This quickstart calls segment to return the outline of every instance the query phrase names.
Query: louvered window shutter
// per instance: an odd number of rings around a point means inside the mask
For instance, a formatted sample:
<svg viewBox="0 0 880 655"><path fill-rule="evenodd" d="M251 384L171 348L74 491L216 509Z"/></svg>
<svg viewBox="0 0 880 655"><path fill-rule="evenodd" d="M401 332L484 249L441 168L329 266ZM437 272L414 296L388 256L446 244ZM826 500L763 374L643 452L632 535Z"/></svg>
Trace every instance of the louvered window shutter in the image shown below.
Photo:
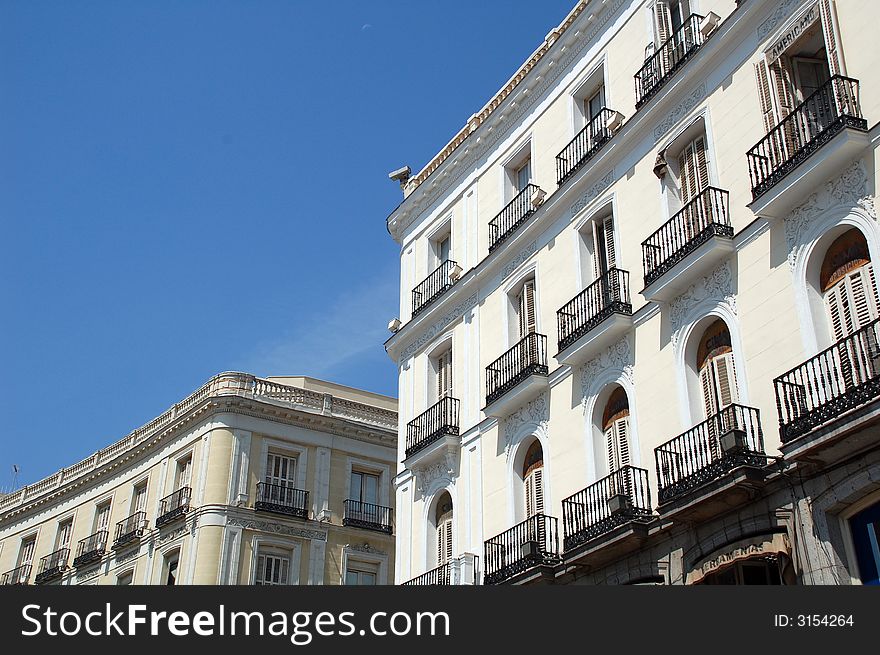
<svg viewBox="0 0 880 655"><path fill-rule="evenodd" d="M452 350L450 349L439 356L437 364L438 366L438 398L441 399L452 395Z"/></svg>
<svg viewBox="0 0 880 655"><path fill-rule="evenodd" d="M776 123L772 97L769 81L769 77L766 62L762 60L755 65L755 70L761 111L762 113L765 132L770 132Z"/></svg>
<svg viewBox="0 0 880 655"><path fill-rule="evenodd" d="M670 9L666 0L658 0L654 6L655 37L656 41L656 46L659 47L668 39L671 33L671 24Z"/></svg>
<svg viewBox="0 0 880 655"><path fill-rule="evenodd" d="M255 584L259 585L264 584L265 578L266 557L262 555L259 555L257 561L257 569L255 579Z"/></svg>
<svg viewBox="0 0 880 655"><path fill-rule="evenodd" d="M628 441L628 416L623 416L613 421L607 428L605 432L608 458L608 473L611 474L630 464Z"/></svg>
<svg viewBox="0 0 880 655"><path fill-rule="evenodd" d="M520 336L523 337L536 331L535 298L535 283L533 279L525 282L520 295L520 310L519 314L520 324Z"/></svg>
<svg viewBox="0 0 880 655"><path fill-rule="evenodd" d="M845 283L839 282L826 292L825 300L834 341L839 341L851 333L851 320L847 321L849 317ZM846 326L845 322L850 323Z"/></svg>
<svg viewBox="0 0 880 655"><path fill-rule="evenodd" d="M542 467L537 467L530 472L526 477L525 483L526 501L526 512L527 518L543 513L544 509L543 486L543 482L542 478L543 472Z"/></svg>
<svg viewBox="0 0 880 655"><path fill-rule="evenodd" d="M706 414L707 418L714 416L718 411L714 387L714 383L712 379L712 368L710 362L700 370L700 380Z"/></svg>
<svg viewBox="0 0 880 655"><path fill-rule="evenodd" d="M820 9L823 32L829 69L832 76L843 74L843 63L841 53L838 47L836 35L834 27L833 4L831 0L821 0L820 5Z"/></svg>
<svg viewBox="0 0 880 655"><path fill-rule="evenodd" d="M777 121L781 121L789 114L793 107L793 98L791 81L792 77L790 66L784 56L774 62L770 67L779 110Z"/></svg>
<svg viewBox="0 0 880 655"><path fill-rule="evenodd" d="M283 585L288 585L288 578L289 560L286 558L281 558L280 561L280 566L278 580L278 584Z"/></svg>
<svg viewBox="0 0 880 655"><path fill-rule="evenodd" d="M609 216L603 220L595 222L593 231L594 249L594 274L597 279L616 265L616 253L614 240L613 223L613 217Z"/></svg>
<svg viewBox="0 0 880 655"><path fill-rule="evenodd" d="M733 352L728 352L712 358L712 366L714 370L715 386L717 394L718 406L718 411L732 404L737 402L738 398L734 367L733 356Z"/></svg>
<svg viewBox="0 0 880 655"><path fill-rule="evenodd" d="M452 556L452 546L453 533L452 526L452 519L443 519L437 527L437 561L438 565L444 564L451 560Z"/></svg>
<svg viewBox="0 0 880 655"><path fill-rule="evenodd" d="M707 153L705 138L701 136L694 141L694 147L696 179L696 188L698 194L706 189L709 185Z"/></svg>

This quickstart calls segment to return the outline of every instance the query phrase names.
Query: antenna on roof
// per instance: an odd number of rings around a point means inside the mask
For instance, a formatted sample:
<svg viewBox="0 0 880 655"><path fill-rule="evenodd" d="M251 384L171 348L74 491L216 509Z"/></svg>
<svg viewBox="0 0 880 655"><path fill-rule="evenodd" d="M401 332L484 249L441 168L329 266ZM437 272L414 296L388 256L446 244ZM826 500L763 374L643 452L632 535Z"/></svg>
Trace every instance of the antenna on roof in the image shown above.
<svg viewBox="0 0 880 655"><path fill-rule="evenodd" d="M20 466L16 464L12 464L12 470L13 474L11 491L15 491L18 487L18 477L20 470Z"/></svg>

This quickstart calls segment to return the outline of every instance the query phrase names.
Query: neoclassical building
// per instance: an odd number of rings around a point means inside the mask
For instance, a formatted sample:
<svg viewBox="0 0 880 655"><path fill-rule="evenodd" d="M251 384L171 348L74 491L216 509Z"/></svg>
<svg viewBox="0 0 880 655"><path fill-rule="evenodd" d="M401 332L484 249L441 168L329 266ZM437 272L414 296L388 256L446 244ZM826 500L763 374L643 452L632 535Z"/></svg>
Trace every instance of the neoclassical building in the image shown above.
<svg viewBox="0 0 880 655"><path fill-rule="evenodd" d="M396 470L397 405L394 399L306 377L262 378L235 372L219 374L154 420L88 458L45 479L0 498L0 584L239 584L243 585L354 584L392 584L394 566L392 478Z"/></svg>
<svg viewBox="0 0 880 655"><path fill-rule="evenodd" d="M880 3L862 0L589 0L578 3L494 97L419 172L396 171L405 198L387 219L388 230L400 247L400 313L385 349L399 367L396 582L414 584L582 583L593 584L877 584L880 531L880 302L873 262L880 258L880 238L875 203L880 110L880 56L873 27L880 19Z"/></svg>

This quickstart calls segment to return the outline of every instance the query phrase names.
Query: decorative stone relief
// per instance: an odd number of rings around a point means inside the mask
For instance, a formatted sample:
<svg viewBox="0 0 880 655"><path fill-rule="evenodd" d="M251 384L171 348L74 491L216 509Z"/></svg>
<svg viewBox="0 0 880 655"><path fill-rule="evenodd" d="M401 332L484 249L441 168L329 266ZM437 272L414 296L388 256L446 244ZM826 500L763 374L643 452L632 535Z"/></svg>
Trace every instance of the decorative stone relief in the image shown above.
<svg viewBox="0 0 880 655"><path fill-rule="evenodd" d="M849 165L839 177L826 183L817 191L810 195L805 202L794 209L785 219L785 233L789 251L788 260L792 270L795 267L802 243L803 235L818 216L834 207L860 207L876 222L877 216L873 196L868 195L868 176L861 162L856 160Z"/></svg>
<svg viewBox="0 0 880 655"><path fill-rule="evenodd" d="M683 117L697 106L702 99L706 97L706 84L703 82L680 101L678 105L655 127L653 132L654 140L657 141Z"/></svg>
<svg viewBox="0 0 880 655"><path fill-rule="evenodd" d="M382 556L386 556L389 554L387 552L374 547L368 543L361 544L349 544L347 547L348 549L353 551L373 555Z"/></svg>
<svg viewBox="0 0 880 655"><path fill-rule="evenodd" d="M669 305L670 321L673 333L673 341L677 340L678 332L686 322L689 315L695 306L706 299L717 299L725 302L736 314L736 299L733 293L733 273L729 262L726 261L707 276L703 277L683 293L672 300Z"/></svg>
<svg viewBox="0 0 880 655"><path fill-rule="evenodd" d="M505 451L509 455L515 438L520 428L527 423L531 423L546 429L549 422L549 404L546 391L515 411L503 420L503 434L505 441Z"/></svg>
<svg viewBox="0 0 880 655"><path fill-rule="evenodd" d="M116 565L122 564L130 560L137 558L139 551L139 547L133 547L138 545L135 543L132 548L125 549L117 554L114 560Z"/></svg>
<svg viewBox="0 0 880 655"><path fill-rule="evenodd" d="M93 567L82 571L77 570L76 577L77 581L81 582L93 579L99 575L101 571L101 564L98 564Z"/></svg>
<svg viewBox="0 0 880 655"><path fill-rule="evenodd" d="M235 517L229 517L227 520L227 525L241 527L245 529L256 530L269 533L323 541L327 541L327 533L322 531L312 530L304 528L294 527L266 521L260 521Z"/></svg>
<svg viewBox="0 0 880 655"><path fill-rule="evenodd" d="M768 18L758 26L757 31L758 36L762 38L766 36L779 25L782 21L788 17L792 9L795 5L799 4L800 0L784 0Z"/></svg>
<svg viewBox="0 0 880 655"><path fill-rule="evenodd" d="M572 218L576 215L612 184L614 178L613 169L607 172L601 179L597 181L588 189L584 193L570 208Z"/></svg>
<svg viewBox="0 0 880 655"><path fill-rule="evenodd" d="M399 362L401 365L420 349L423 345L438 335L444 328L462 315L468 309L477 303L478 295L475 293L463 300L455 306L426 330L403 350L400 356Z"/></svg>
<svg viewBox="0 0 880 655"><path fill-rule="evenodd" d="M601 372L609 369L621 371L631 382L633 378L633 367L632 352L629 337L625 336L614 344L608 347L606 351L597 357L585 363L580 370L580 375L582 390L582 396L585 400L590 394L593 381Z"/></svg>
<svg viewBox="0 0 880 655"><path fill-rule="evenodd" d="M515 257L504 266L502 273L502 279L507 277L522 264L530 258L533 254L537 252L537 241L533 241L528 245Z"/></svg>
<svg viewBox="0 0 880 655"><path fill-rule="evenodd" d="M444 480L451 483L453 476L454 478L456 468L453 454L447 453L443 460L429 465L413 469L417 491L422 494L437 480Z"/></svg>

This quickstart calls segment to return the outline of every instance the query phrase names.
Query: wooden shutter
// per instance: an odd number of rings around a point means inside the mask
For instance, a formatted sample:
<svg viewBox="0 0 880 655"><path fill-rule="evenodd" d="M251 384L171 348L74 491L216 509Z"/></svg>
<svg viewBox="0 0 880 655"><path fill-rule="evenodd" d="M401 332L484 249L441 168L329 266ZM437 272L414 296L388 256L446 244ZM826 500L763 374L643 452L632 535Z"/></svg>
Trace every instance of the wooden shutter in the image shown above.
<svg viewBox="0 0 880 655"><path fill-rule="evenodd" d="M67 521L61 525L59 529L57 549L65 548L69 546L70 544L72 529L72 521Z"/></svg>
<svg viewBox="0 0 880 655"><path fill-rule="evenodd" d="M98 509L98 513L96 519L96 525L97 531L106 530L109 524L110 512L110 506L106 505Z"/></svg>
<svg viewBox="0 0 880 655"><path fill-rule="evenodd" d="M437 539L438 555L437 562L439 566L448 562L452 559L453 545L453 526L451 518L445 518L437 527Z"/></svg>
<svg viewBox="0 0 880 655"><path fill-rule="evenodd" d="M438 400L452 395L452 350L450 349L438 356L437 365Z"/></svg>
<svg viewBox="0 0 880 655"><path fill-rule="evenodd" d="M28 565L32 563L34 555L36 539L30 539L22 544L20 556L19 566Z"/></svg>
<svg viewBox="0 0 880 655"><path fill-rule="evenodd" d="M266 559L264 555L259 555L257 559L257 568L255 578L255 584L260 585L265 583L265 575Z"/></svg>
<svg viewBox="0 0 880 655"><path fill-rule="evenodd" d="M775 125L776 121L766 62L762 60L755 65L755 70L760 104L765 132L769 133Z"/></svg>
<svg viewBox="0 0 880 655"><path fill-rule="evenodd" d="M187 457L185 461L178 463L178 481L177 488L186 487L190 485L192 464L192 457Z"/></svg>
<svg viewBox="0 0 880 655"><path fill-rule="evenodd" d="M686 204L709 186L708 167L705 138L700 136L686 145L679 155L679 165L682 205Z"/></svg>
<svg viewBox="0 0 880 655"><path fill-rule="evenodd" d="M607 428L605 434L606 438L608 461L608 473L610 474L630 464L628 442L628 417L624 416L613 421Z"/></svg>
<svg viewBox="0 0 880 655"><path fill-rule="evenodd" d="M715 394L714 383L712 377L712 367L709 361L700 371L700 382L703 395L704 405L706 413L706 417L710 418L718 413L718 408Z"/></svg>
<svg viewBox="0 0 880 655"><path fill-rule="evenodd" d="M543 479L543 468L539 466L533 469L526 477L525 483L526 499L526 514L528 518L544 512Z"/></svg>
<svg viewBox="0 0 880 655"><path fill-rule="evenodd" d="M520 328L520 337L524 337L527 335L536 331L535 296L535 280L529 280L525 282L519 298L520 302L519 314Z"/></svg>
<svg viewBox="0 0 880 655"><path fill-rule="evenodd" d="M820 5L820 12L828 65L831 75L842 75L844 70L842 54L838 46L835 25L834 7L831 0L821 0Z"/></svg>
<svg viewBox="0 0 880 655"><path fill-rule="evenodd" d="M792 110L794 105L792 89L792 76L790 65L784 55L770 66L770 70L776 96L778 109L777 122L781 122Z"/></svg>
<svg viewBox="0 0 880 655"><path fill-rule="evenodd" d="M597 279L610 269L616 266L616 252L614 239L613 220L613 216L609 216L603 220L596 221L593 232L594 234L594 272Z"/></svg>
<svg viewBox="0 0 880 655"><path fill-rule="evenodd" d="M712 364L719 411L732 404L738 401L737 387L735 377L733 354L731 351L711 358Z"/></svg>
<svg viewBox="0 0 880 655"><path fill-rule="evenodd" d="M145 511L146 507L147 497L147 489L146 484L137 488L135 492L134 512Z"/></svg>
<svg viewBox="0 0 880 655"><path fill-rule="evenodd" d="M657 0L654 5L654 9L653 13L654 17L655 37L656 46L659 47L671 36L671 19L669 6L667 0Z"/></svg>
<svg viewBox="0 0 880 655"><path fill-rule="evenodd" d="M869 263L847 274L826 292L825 299L831 330L835 341L839 341L851 335L880 316L880 301L872 264Z"/></svg>

